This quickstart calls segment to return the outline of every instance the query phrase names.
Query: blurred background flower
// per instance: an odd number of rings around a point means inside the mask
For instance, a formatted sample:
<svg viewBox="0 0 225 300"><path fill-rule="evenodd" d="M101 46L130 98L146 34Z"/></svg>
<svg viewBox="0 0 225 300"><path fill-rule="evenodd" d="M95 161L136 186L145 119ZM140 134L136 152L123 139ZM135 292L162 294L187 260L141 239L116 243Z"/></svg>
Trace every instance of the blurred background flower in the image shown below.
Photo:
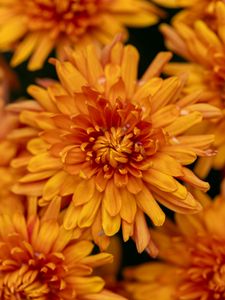
<svg viewBox="0 0 225 300"><path fill-rule="evenodd" d="M64 57L64 47L78 47L92 43L96 43L105 44L111 41L115 34L123 32L127 36L126 26L142 27L151 25L156 23L163 14L156 6L145 0L83 0L79 1L69 0L60 1L56 0L51 1L47 0L12 0L8 1L0 0L0 49L3 51L15 51L11 63L13 67L28 59L29 59L28 70L35 70L41 68L45 60L55 47L57 56Z"/></svg>
<svg viewBox="0 0 225 300"><path fill-rule="evenodd" d="M224 270L225 256L224 246L225 240L224 228L225 212L225 200L222 196L218 196L214 202L205 195L201 195L201 199L204 209L202 213L190 216L176 214L175 219L175 223L168 221L162 229L152 231L152 235L159 249L159 256L163 262L152 263L148 263L132 268L126 269L125 274L127 281L125 285L130 294L131 299L140 300L150 299L152 298L161 300L190 299L196 300L203 299L207 300L218 299L223 299L225 295L225 286L224 282L225 274Z"/></svg>

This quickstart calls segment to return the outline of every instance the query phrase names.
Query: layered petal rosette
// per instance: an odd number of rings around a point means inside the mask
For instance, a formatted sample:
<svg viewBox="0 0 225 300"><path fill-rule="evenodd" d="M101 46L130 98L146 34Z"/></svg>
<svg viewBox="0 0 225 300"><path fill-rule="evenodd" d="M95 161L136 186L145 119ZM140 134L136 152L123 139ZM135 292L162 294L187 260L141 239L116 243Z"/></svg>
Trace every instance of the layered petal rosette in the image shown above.
<svg viewBox="0 0 225 300"><path fill-rule="evenodd" d="M197 156L210 156L215 153L208 148L213 140L213 135L190 135L185 132L194 125L201 123L204 118L220 117L220 110L210 105L197 103L199 94L195 93L182 98L181 93L186 78L171 77L166 79L158 77L162 68L171 57L171 53L160 53L155 59L141 78L137 79L139 54L133 46L124 46L117 41L101 51L90 46L81 51L69 52L67 61L54 61L60 82L46 88L31 86L28 91L40 105L40 112L25 110L20 115L21 122L39 131L39 137L28 141L27 148L30 153L30 159L22 162L27 169L26 173L13 188L14 193L32 195L38 197L40 206L47 206L57 197L62 197L64 226L68 230L73 228L90 229L94 239L98 244L101 236L113 236L122 228L123 238L126 242L131 235L136 242L138 250L142 251L151 244L144 213L150 218L154 225L159 226L164 223L165 215L158 203L181 213L194 213L199 211L201 206L181 182L185 182L206 191L210 186L199 179L185 166L194 162ZM21 162L20 157L13 161L14 165Z"/></svg>

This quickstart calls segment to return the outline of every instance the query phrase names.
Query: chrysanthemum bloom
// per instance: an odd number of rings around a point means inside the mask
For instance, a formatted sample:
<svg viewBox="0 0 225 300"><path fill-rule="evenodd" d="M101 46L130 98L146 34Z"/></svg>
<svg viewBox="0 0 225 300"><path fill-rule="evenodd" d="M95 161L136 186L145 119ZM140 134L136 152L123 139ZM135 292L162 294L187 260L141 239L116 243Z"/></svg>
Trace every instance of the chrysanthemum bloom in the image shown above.
<svg viewBox="0 0 225 300"><path fill-rule="evenodd" d="M0 257L0 299L23 299L64 300L69 299L90 300L98 299L101 300L110 299L121 300L125 299L103 289L104 285L104 281L100 277L92 275L93 269L112 261L112 255L105 253L91 255L93 244L87 240L77 241L72 240L72 231L66 231L63 226L58 224L57 220L59 207L59 202L55 201L51 207L45 213L41 218L37 216L34 204L28 210L28 217L16 212L12 215L4 214L0 214L0 242L1 246Z"/></svg>
<svg viewBox="0 0 225 300"><path fill-rule="evenodd" d="M150 299L169 300L202 300L225 299L225 274L224 270L225 260L225 252L224 248L225 242L225 200L220 195L215 201L207 203L202 213L190 216L186 216L176 215L176 224L170 222L162 229L153 232L153 236L156 243L159 248L159 257L164 261L157 263L148 263L125 271L125 275L134 282L127 283L127 287L135 300L146 300Z"/></svg>
<svg viewBox="0 0 225 300"><path fill-rule="evenodd" d="M10 50L15 51L11 62L12 66L16 66L30 57L28 68L33 71L40 68L51 51L56 48L57 55L63 55L65 46L82 46L87 43L96 42L102 44L107 44L117 33L124 32L127 36L126 26L137 27L150 26L158 21L158 17L162 12L146 0L82 0L78 1L72 0L65 0L61 1L55 0L16 0L8 1L0 0L0 47L1 51Z"/></svg>
<svg viewBox="0 0 225 300"><path fill-rule="evenodd" d="M172 22L174 23L178 22L182 22L186 24L191 25L197 20L199 19L203 20L209 25L213 27L215 26L215 15L216 3L219 2L225 2L224 0L154 0L152 1L160 5L170 8L182 8L182 10L180 11L173 17Z"/></svg>
<svg viewBox="0 0 225 300"><path fill-rule="evenodd" d="M126 242L131 235L136 242L138 251L142 251L149 245L150 237L144 215L145 212L155 225L160 227L164 222L165 216L157 201L169 208L184 213L194 213L200 210L200 205L179 181L184 181L200 189L207 190L208 184L200 180L185 166L195 161L197 156L205 156L214 154L208 149L213 140L213 135L186 136L185 132L192 126L201 122L203 118L220 116L220 111L215 107L205 104L195 104L199 97L196 93L180 98L180 93L184 84L184 78L172 77L165 80L158 77L162 67L171 57L171 53L160 53L139 81L137 75L139 54L131 45L124 46L118 41L101 51L95 51L94 47L90 46L83 50L70 53L67 62L55 61L60 83L46 89L35 86L29 87L29 92L38 102L43 112L22 111L20 119L26 125L39 130L39 138L33 139L29 142L27 148L31 156L27 166L27 173L13 189L15 193L39 196L39 206L48 205L57 196L66 197L69 205L64 216L64 227L68 230L72 228L90 228L94 239L99 245L100 236L114 236L122 226L123 237ZM20 158L13 163L18 163Z"/></svg>
<svg viewBox="0 0 225 300"><path fill-rule="evenodd" d="M173 51L186 59L190 63L173 63L168 65L164 70L169 74L177 74L189 71L189 80L185 92L188 94L197 90L203 90L203 101L210 103L220 108L224 111L225 107L225 95L224 91L225 73L225 38L224 34L225 4L221 1L216 3L215 17L217 21L217 26L214 30L209 28L205 22L199 20L195 22L193 26L188 26L181 23L175 24L173 28L166 25L162 25L161 29L165 37L167 46ZM218 154L213 158L201 160L199 161L198 174L203 177L207 175L208 171L213 167L220 170L225 164L225 158L224 154L225 148L225 140L224 136L225 122L224 113L222 117L219 121L209 124L210 123L204 125L205 132L211 133L215 133L215 140L214 147L218 150Z"/></svg>

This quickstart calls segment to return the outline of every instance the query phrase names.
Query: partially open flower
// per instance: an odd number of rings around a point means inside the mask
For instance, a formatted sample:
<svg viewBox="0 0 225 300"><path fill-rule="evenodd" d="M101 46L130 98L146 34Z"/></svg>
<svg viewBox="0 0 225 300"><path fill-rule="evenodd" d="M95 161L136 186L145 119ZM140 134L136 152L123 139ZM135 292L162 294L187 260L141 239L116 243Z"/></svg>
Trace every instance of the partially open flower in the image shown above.
<svg viewBox="0 0 225 300"><path fill-rule="evenodd" d="M164 80L158 77L163 66L171 57L170 53L160 53L139 81L137 77L139 54L133 46L124 46L118 41L101 51L90 46L81 51L71 52L67 62L55 61L60 83L50 86L46 89L36 86L31 86L28 91L40 104L40 112L22 111L20 118L21 122L39 131L39 137L29 141L27 148L30 153L30 159L27 163L27 173L12 190L17 193L40 197L39 206L46 206L57 197L67 197L68 206L64 215L64 227L69 230L77 227L83 229L90 228L95 241L99 244L99 236L114 236L122 226L123 237L126 242L131 235L136 242L138 251L142 251L150 245L150 236L145 219L144 212L157 227L164 223L165 215L157 201L169 208L184 213L197 213L201 207L180 181L184 181L200 189L207 190L209 185L199 179L185 166L193 162L199 156L209 156L215 154L208 148L213 140L213 135L187 135L186 131L194 125L202 122L203 117L220 117L220 110L207 104L198 104L198 93L192 94L185 97L179 97L185 82L184 78L172 77ZM21 162L19 157L12 164Z"/></svg>
<svg viewBox="0 0 225 300"><path fill-rule="evenodd" d="M6 105L4 100L0 96L0 179L0 213L7 213L9 214L15 211L19 212L23 212L25 208L26 202L26 195L21 196L16 194L11 191L12 187L19 178L24 175L23 169L18 164L16 169L11 166L12 159L18 156L26 160L27 154L26 148L26 144L28 140L35 137L38 131L32 128L28 128L20 123L19 118L19 113L21 109L29 108L30 109L35 109L35 104L31 102L20 102L19 106L19 110L11 109Z"/></svg>
<svg viewBox="0 0 225 300"><path fill-rule="evenodd" d="M18 178L18 172L9 166L11 160L17 153L17 145L7 139L8 134L14 129L17 128L19 122L18 115L13 114L5 111L5 104L2 98L0 96L0 179L1 177L0 184L0 213L13 211L14 208L18 211L23 211L23 206L22 201L23 197L17 195L11 192L11 188L15 182Z"/></svg>
<svg viewBox="0 0 225 300"><path fill-rule="evenodd" d="M225 2L224 0L153 0L154 3L170 8L183 8L173 17L172 21L173 23L180 22L184 23L188 25L192 25L195 21L200 19L206 22L209 26L213 27L216 25L216 21L215 14L216 4L219 2Z"/></svg>
<svg viewBox="0 0 225 300"><path fill-rule="evenodd" d="M56 48L57 55L63 55L65 46L82 46L88 43L95 43L106 44L113 38L115 34L122 33L127 34L125 26L138 27L149 26L157 22L162 12L152 4L145 0L82 0L78 1L70 0L65 0L61 1L57 0L12 0L8 1L0 0L0 47L1 51L10 50L15 51L11 62L14 67L30 57L28 68L33 71L40 68L52 50Z"/></svg>
<svg viewBox="0 0 225 300"><path fill-rule="evenodd" d="M224 114L225 108L225 94L224 90L225 74L225 69L224 65L225 59L225 38L224 34L225 4L221 1L217 1L215 5L214 17L218 20L214 29L201 20L196 21L192 26L188 26L182 23L176 23L173 28L166 25L162 25L161 30L165 37L167 46L176 53L182 56L190 62L186 63L174 63L170 64L165 68L165 72L169 74L177 75L183 72L189 72L188 84L184 92L188 94L197 90L203 90L203 96L202 101L212 104L220 108L223 112L222 118L211 123L205 124L203 130L206 132L215 134L215 140L214 147L218 150L218 154L213 158L200 160L197 169L197 173L202 177L206 176L211 168L221 169L225 164L225 158L224 154L225 148L225 140L224 136L225 120Z"/></svg>
<svg viewBox="0 0 225 300"><path fill-rule="evenodd" d="M207 300L218 299L224 299L225 295L225 274L224 270L225 260L225 252L224 250L225 236L224 230L225 226L225 199L220 196L213 202L209 201L205 206L202 213L190 216L186 216L176 215L176 225L169 221L163 229L152 231L155 242L159 248L159 257L162 258L163 262L143 264L134 268L126 269L125 276L128 280L126 285L131 294L131 299L140 300L156 299L163 300L198 300L203 299Z"/></svg>

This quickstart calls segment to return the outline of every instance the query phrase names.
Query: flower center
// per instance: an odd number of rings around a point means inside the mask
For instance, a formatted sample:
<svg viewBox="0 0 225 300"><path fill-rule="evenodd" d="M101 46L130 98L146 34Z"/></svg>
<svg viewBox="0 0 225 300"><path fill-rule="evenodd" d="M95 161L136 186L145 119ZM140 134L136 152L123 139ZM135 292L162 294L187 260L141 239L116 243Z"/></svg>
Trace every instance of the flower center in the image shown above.
<svg viewBox="0 0 225 300"><path fill-rule="evenodd" d="M61 32L69 34L67 35L73 34L77 35L82 34L84 30L88 27L95 25L98 21L97 14L105 7L107 0L54 0L50 1L42 0L25 0L23 9L24 9L29 20L28 25L31 30L52 30L55 34Z"/></svg>
<svg viewBox="0 0 225 300"><path fill-rule="evenodd" d="M128 134L121 128L116 129L111 127L111 130L104 133L104 135L98 137L95 142L93 148L92 148L96 155L95 162L98 164L102 163L111 165L113 168L117 168L119 164L126 164L129 160L129 156L134 152L139 153L139 160L143 160L144 149L137 142L135 143L132 139L135 135L134 131ZM136 127L136 137L139 133L139 131Z"/></svg>
<svg viewBox="0 0 225 300"><path fill-rule="evenodd" d="M210 280L208 285L210 290L220 293L224 293L222 294L225 295L225 265L219 265L221 266L216 265L214 269L214 274L212 276L211 280Z"/></svg>
<svg viewBox="0 0 225 300"><path fill-rule="evenodd" d="M133 174L138 177L142 177L142 170L147 170L153 156L161 146L167 143L165 134L161 128L153 128L150 117L143 119L142 110L140 107L124 102L118 101L112 105L109 101L100 98L100 100L96 101L94 106L90 105L88 113L84 114L79 114L70 119L71 124L67 134L63 133L62 138L62 145L53 146L50 150L55 155L60 157L66 171L74 175L80 172L81 164L84 164L90 172L88 176L92 176L98 173L99 171L104 173L105 178L111 178L115 172L124 175L128 173Z"/></svg>
<svg viewBox="0 0 225 300"><path fill-rule="evenodd" d="M208 237L201 237L198 239L198 243L191 251L192 263L190 267L184 276L185 277L184 284L180 288L182 296L188 295L191 291L197 294L199 289L199 293L204 294L204 296L198 298L209 300L218 299L225 299L225 253L223 243L219 240L215 239L211 239ZM189 284L186 284L188 280Z"/></svg>

